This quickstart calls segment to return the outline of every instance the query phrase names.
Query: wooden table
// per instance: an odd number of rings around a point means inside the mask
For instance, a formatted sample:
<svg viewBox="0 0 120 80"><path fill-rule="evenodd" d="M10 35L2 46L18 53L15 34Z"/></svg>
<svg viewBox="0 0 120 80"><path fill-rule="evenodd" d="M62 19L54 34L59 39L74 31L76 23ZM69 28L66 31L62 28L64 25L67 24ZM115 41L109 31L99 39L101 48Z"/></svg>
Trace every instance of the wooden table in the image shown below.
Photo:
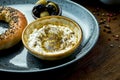
<svg viewBox="0 0 120 80"><path fill-rule="evenodd" d="M98 21L99 22L100 30L100 35L98 41L95 46L83 59L79 60L78 64L76 65L77 67L77 69L68 76L67 76L65 80L120 80L120 7L118 4L117 6L113 5L107 5L103 4L98 1L94 2L95 0L81 0L76 2L82 5L92 12Z"/></svg>
<svg viewBox="0 0 120 80"><path fill-rule="evenodd" d="M77 62L74 66L70 66L67 70L63 72L61 71L60 75L58 76L54 76L54 78L50 79L46 73L45 78L46 76L47 80L120 80L120 6L113 6L105 5L101 3L97 0L80 0L76 2L82 5L92 12L94 16L95 16L98 21L100 28L100 35L98 41L92 50L85 56ZM41 80L46 80L41 78L43 77L39 77L41 76L40 73L35 74L35 73L30 74L32 75L19 74L16 76L16 75L12 73L8 73L7 75L11 75L9 77L12 77L9 79L15 78L13 79L20 80L32 79ZM33 76L33 74L37 75L37 77ZM8 77L3 77L3 78L7 78ZM50 74L52 74L51 71ZM2 75L0 76L1 78L2 76ZM6 75L6 73L4 74ZM70 74L67 74L68 73ZM18 76L19 75L19 78ZM23 76L20 76L21 75Z"/></svg>

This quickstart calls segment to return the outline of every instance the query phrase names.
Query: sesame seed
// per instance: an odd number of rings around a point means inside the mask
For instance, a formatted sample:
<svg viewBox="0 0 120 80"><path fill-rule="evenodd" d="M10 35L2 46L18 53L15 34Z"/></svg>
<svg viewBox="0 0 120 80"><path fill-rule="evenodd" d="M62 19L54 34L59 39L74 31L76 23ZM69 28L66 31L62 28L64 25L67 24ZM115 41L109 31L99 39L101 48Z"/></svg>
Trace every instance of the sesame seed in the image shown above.
<svg viewBox="0 0 120 80"><path fill-rule="evenodd" d="M111 29L109 25L108 24L104 26L105 28L110 29Z"/></svg>
<svg viewBox="0 0 120 80"><path fill-rule="evenodd" d="M120 44L118 47L120 48Z"/></svg>
<svg viewBox="0 0 120 80"><path fill-rule="evenodd" d="M110 47L113 47L115 45L111 44L110 43Z"/></svg>
<svg viewBox="0 0 120 80"><path fill-rule="evenodd" d="M119 35L115 35L116 38L119 38Z"/></svg>

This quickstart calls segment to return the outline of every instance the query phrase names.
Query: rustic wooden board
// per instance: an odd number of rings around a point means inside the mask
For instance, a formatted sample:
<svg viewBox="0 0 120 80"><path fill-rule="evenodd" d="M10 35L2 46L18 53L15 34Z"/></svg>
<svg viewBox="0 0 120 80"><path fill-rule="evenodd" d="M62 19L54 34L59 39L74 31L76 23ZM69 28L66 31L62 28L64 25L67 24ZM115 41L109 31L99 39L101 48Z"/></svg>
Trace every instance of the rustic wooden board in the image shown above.
<svg viewBox="0 0 120 80"><path fill-rule="evenodd" d="M65 80L120 80L120 6L110 5L105 5L99 2L92 3L88 2L92 0L85 0L83 3L82 0L78 2L79 3L91 11L95 16L99 23L100 29L100 35L97 43L94 48L90 51L91 52L82 59L80 60L79 61L77 65L77 69L68 76L67 76Z"/></svg>

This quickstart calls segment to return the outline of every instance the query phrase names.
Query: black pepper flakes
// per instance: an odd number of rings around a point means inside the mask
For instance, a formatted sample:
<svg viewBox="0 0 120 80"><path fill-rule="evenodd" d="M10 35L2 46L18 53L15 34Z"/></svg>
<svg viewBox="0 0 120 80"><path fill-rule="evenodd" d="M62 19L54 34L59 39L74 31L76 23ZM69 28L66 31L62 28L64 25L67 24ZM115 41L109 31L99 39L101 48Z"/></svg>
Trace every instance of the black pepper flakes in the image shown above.
<svg viewBox="0 0 120 80"><path fill-rule="evenodd" d="M9 29L8 31L13 34L14 34L14 30L13 29Z"/></svg>
<svg viewBox="0 0 120 80"><path fill-rule="evenodd" d="M7 29L5 32L6 37L8 34L9 36L9 33Z"/></svg>
<svg viewBox="0 0 120 80"><path fill-rule="evenodd" d="M103 32L106 32L106 29L103 29Z"/></svg>
<svg viewBox="0 0 120 80"><path fill-rule="evenodd" d="M15 23L19 22L18 21L18 16L13 16L12 19L14 22Z"/></svg>
<svg viewBox="0 0 120 80"><path fill-rule="evenodd" d="M16 11L14 9L10 8L8 8L8 10L10 13L14 13Z"/></svg>
<svg viewBox="0 0 120 80"><path fill-rule="evenodd" d="M110 37L109 39L108 37L108 41L111 41Z"/></svg>
<svg viewBox="0 0 120 80"><path fill-rule="evenodd" d="M108 30L107 33L112 33L112 31L110 30Z"/></svg>

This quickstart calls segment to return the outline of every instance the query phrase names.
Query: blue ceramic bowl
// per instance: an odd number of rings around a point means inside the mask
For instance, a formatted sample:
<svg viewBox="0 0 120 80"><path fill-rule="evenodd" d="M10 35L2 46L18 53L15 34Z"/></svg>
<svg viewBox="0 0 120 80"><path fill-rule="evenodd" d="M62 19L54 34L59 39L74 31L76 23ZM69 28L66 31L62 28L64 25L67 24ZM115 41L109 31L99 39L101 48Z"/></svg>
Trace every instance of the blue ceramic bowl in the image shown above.
<svg viewBox="0 0 120 80"><path fill-rule="evenodd" d="M51 1L47 1L49 4L51 2L55 4L58 10L56 14L50 14L46 7L45 6L45 11L47 11L49 15L46 15L43 17L48 16L55 16L53 15L61 16L62 12L62 8L56 3ZM37 4L33 7L32 11L32 15L35 19L40 18L42 17L40 16L36 16L33 12L34 12L35 8L41 4ZM41 11L39 14L40 15ZM43 13L43 15L44 15L44 14Z"/></svg>

